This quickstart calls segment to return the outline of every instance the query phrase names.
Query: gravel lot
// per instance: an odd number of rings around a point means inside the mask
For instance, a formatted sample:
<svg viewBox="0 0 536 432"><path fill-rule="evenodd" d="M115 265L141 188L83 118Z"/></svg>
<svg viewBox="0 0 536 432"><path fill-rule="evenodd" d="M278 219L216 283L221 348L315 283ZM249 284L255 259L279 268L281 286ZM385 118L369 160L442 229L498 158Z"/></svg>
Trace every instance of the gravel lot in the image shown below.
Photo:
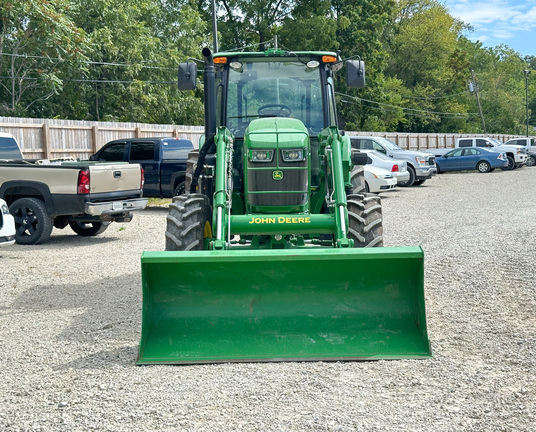
<svg viewBox="0 0 536 432"><path fill-rule="evenodd" d="M429 334L434 352L434 359L372 362L231 364L184 366L134 366L141 325L140 253L144 250L163 250L166 208L150 207L128 224L114 224L97 238L80 238L67 229L54 231L50 241L41 246L15 246L0 250L0 265L2 269L0 312L0 430L5 431L183 431L535 431L536 418L536 302L535 298L536 190L533 185L536 169L527 167L511 172L441 174L420 186L383 194L385 246L422 245L425 252L425 285Z"/></svg>

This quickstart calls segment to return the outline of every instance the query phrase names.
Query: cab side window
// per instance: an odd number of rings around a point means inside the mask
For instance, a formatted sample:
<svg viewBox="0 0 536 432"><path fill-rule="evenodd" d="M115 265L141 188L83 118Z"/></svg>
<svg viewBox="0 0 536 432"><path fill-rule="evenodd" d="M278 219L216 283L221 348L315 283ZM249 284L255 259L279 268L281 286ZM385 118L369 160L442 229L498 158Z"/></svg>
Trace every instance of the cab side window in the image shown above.
<svg viewBox="0 0 536 432"><path fill-rule="evenodd" d="M151 142L135 142L131 144L130 157L129 161L141 161L154 160L155 144Z"/></svg>
<svg viewBox="0 0 536 432"><path fill-rule="evenodd" d="M98 159L100 161L124 161L124 155L125 151L126 143L118 143L109 145L102 150L99 154Z"/></svg>
<svg viewBox="0 0 536 432"><path fill-rule="evenodd" d="M472 145L472 139L461 139L460 138L458 147L471 147Z"/></svg>

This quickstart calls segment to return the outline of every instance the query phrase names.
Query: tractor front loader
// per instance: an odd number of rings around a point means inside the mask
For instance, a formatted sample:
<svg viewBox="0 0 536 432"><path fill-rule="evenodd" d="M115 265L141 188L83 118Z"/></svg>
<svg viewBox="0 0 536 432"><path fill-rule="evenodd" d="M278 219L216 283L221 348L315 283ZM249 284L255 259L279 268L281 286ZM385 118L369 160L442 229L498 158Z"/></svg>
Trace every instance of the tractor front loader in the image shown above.
<svg viewBox="0 0 536 432"><path fill-rule="evenodd" d="M144 252L142 258L143 308L138 364L212 363L246 361L345 360L431 357L426 327L423 273L423 250L419 247L383 247L381 198L364 193L363 154L351 150L349 138L339 131L335 106L334 73L344 65L334 52L290 52L274 49L263 52L216 53L204 48L205 134L198 150L189 155L187 194L173 198L167 218L166 252ZM362 60L345 61L347 84L352 87L364 87L365 78ZM179 65L179 89L194 90L198 68L193 61Z"/></svg>

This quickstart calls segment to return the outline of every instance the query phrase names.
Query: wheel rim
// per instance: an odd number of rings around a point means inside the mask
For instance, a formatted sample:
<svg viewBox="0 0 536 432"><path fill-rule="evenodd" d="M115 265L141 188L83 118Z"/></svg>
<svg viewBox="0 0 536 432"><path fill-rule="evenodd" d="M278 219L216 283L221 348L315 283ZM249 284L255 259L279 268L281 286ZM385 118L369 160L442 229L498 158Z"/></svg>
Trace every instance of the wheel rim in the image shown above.
<svg viewBox="0 0 536 432"><path fill-rule="evenodd" d="M478 169L480 172L484 173L488 171L488 165L485 163L483 162L479 164Z"/></svg>
<svg viewBox="0 0 536 432"><path fill-rule="evenodd" d="M15 222L17 230L17 234L20 236L31 236L36 233L37 223L37 217L33 211L27 207L22 207L14 213Z"/></svg>
<svg viewBox="0 0 536 432"><path fill-rule="evenodd" d="M536 164L536 158L532 156L530 156L527 161L527 166L535 166Z"/></svg>

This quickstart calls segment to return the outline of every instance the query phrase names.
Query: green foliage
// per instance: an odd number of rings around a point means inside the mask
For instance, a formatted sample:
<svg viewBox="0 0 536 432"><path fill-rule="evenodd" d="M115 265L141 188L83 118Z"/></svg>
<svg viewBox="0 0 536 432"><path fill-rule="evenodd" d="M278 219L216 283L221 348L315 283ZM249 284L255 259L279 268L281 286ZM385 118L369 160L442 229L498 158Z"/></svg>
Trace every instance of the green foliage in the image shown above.
<svg viewBox="0 0 536 432"><path fill-rule="evenodd" d="M472 42L462 34L471 29L451 16L440 0L224 0L216 2L220 50L242 49L259 51L273 45L273 36L278 36L279 47L290 50L320 50L339 51L342 58L358 56L366 62L367 88L346 89L343 70L336 75L339 114L346 122L346 129L361 130L425 132L483 132L475 96L467 91L473 70L488 133L526 133L525 70L536 70L536 56L523 57L506 46L485 49L480 42ZM178 92L176 85L177 64L190 57L199 58L202 47L212 45L211 0L3 0L0 5L0 115L160 123L203 124L202 86L195 92ZM528 79L528 100L532 124L536 123L536 75L535 71Z"/></svg>

